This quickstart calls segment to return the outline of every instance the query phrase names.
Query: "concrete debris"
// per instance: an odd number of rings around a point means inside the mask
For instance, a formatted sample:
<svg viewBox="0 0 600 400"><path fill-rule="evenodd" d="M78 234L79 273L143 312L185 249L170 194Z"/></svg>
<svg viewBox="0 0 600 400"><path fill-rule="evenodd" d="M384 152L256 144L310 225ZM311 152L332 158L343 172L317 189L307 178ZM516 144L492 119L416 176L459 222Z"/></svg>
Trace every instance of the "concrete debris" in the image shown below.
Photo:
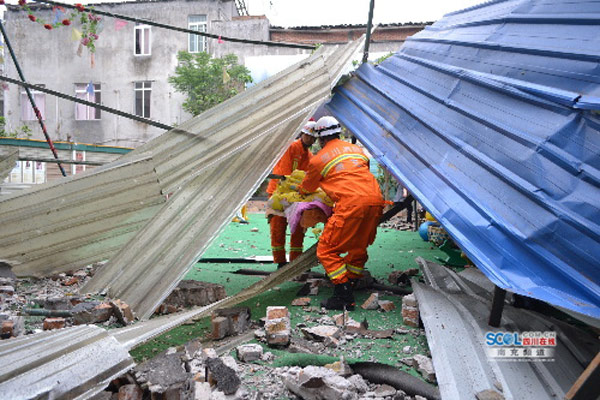
<svg viewBox="0 0 600 400"><path fill-rule="evenodd" d="M261 360L265 362L271 362L275 359L275 355L271 352L267 352L262 355Z"/></svg>
<svg viewBox="0 0 600 400"><path fill-rule="evenodd" d="M395 271L389 274L388 281L393 285L406 285L410 283L410 278L418 274L420 270L417 268L413 268L403 271Z"/></svg>
<svg viewBox="0 0 600 400"><path fill-rule="evenodd" d="M194 386L191 374L187 372L184 364L182 360L183 352L177 352L172 354L163 353L154 358L139 365L133 369L133 376L142 389L149 391L152 398L186 398L182 396L191 396ZM174 397L179 394L181 397Z"/></svg>
<svg viewBox="0 0 600 400"><path fill-rule="evenodd" d="M379 386L373 393L374 393L376 397L390 397L395 395L397 391L396 389L391 386L383 384L384 385Z"/></svg>
<svg viewBox="0 0 600 400"><path fill-rule="evenodd" d="M70 299L66 297L62 296L63 297L54 297L48 298L43 300L43 308L47 310L72 310L73 305Z"/></svg>
<svg viewBox="0 0 600 400"><path fill-rule="evenodd" d="M234 307L236 308L231 308L214 311L211 315L212 332L211 337L216 340L222 339L226 336L236 335L242 333L248 329L250 325L250 309L247 307Z"/></svg>
<svg viewBox="0 0 600 400"><path fill-rule="evenodd" d="M290 343L291 333L291 326L289 312L286 307L277 306L275 307L267 307L265 326L266 337L268 345L277 347L286 346Z"/></svg>
<svg viewBox="0 0 600 400"><path fill-rule="evenodd" d="M45 318L43 322L43 330L46 330L61 329L65 327L66 322L65 318L57 317L55 318Z"/></svg>
<svg viewBox="0 0 600 400"><path fill-rule="evenodd" d="M128 325L133 322L135 318L133 313L129 305L122 301L118 299L109 302L114 314L119 322L123 325Z"/></svg>
<svg viewBox="0 0 600 400"><path fill-rule="evenodd" d="M262 342L266 342L266 333L264 329L256 329L254 332L254 337L258 340Z"/></svg>
<svg viewBox="0 0 600 400"><path fill-rule="evenodd" d="M403 347L403 353L405 354L409 354L413 351L412 350L411 346L407 346Z"/></svg>
<svg viewBox="0 0 600 400"><path fill-rule="evenodd" d="M414 294L410 294L410 295L403 296L403 305L405 305L411 307L416 307L418 306L416 298Z"/></svg>
<svg viewBox="0 0 600 400"><path fill-rule="evenodd" d="M209 383L207 382L195 382L195 395L194 400L203 400L210 399L211 393L211 387Z"/></svg>
<svg viewBox="0 0 600 400"><path fill-rule="evenodd" d="M206 363L208 368L209 374L208 380L211 386L216 385L217 389L221 391L225 394L232 394L236 392L241 385L241 381L235 370L225 364L221 358L209 358Z"/></svg>
<svg viewBox="0 0 600 400"><path fill-rule="evenodd" d="M204 306L220 300L227 296L224 286L217 284L192 280L183 280L178 285L163 302L158 308L156 312L160 314L167 314L183 310L185 308L199 306Z"/></svg>
<svg viewBox="0 0 600 400"><path fill-rule="evenodd" d="M366 310L374 310L378 309L379 305L378 304L379 298L379 294L377 293L372 293L368 299L361 305L361 309L362 308Z"/></svg>
<svg viewBox="0 0 600 400"><path fill-rule="evenodd" d="M360 394L366 393L369 389L369 388L367 383L361 375L356 374L347 378L347 379L354 388L357 393Z"/></svg>
<svg viewBox="0 0 600 400"><path fill-rule="evenodd" d="M395 304L392 301L388 300L382 300L378 302L379 308L385 312L387 312L395 310L396 308Z"/></svg>
<svg viewBox="0 0 600 400"><path fill-rule="evenodd" d="M338 327L332 326L321 325L310 328L301 328L301 331L307 339L315 341L322 342L328 338L332 338L337 339L341 336L341 331Z"/></svg>
<svg viewBox="0 0 600 400"><path fill-rule="evenodd" d="M332 370L338 374L339 375L345 377L347 377L353 374L353 372L351 368L346 361L343 358L339 361L337 361L331 364L328 364L324 365L324 367Z"/></svg>
<svg viewBox="0 0 600 400"><path fill-rule="evenodd" d="M262 359L263 353L263 349L261 345L255 344L247 344L236 347L238 359L243 362L250 362Z"/></svg>
<svg viewBox="0 0 600 400"><path fill-rule="evenodd" d="M9 285L3 285L5 286L0 286L0 295L3 295L10 296L14 295L14 287Z"/></svg>
<svg viewBox="0 0 600 400"><path fill-rule="evenodd" d="M300 297L302 298L297 298L292 301L291 305L294 306L306 306L310 305L311 299L308 297Z"/></svg>
<svg viewBox="0 0 600 400"><path fill-rule="evenodd" d="M403 323L408 326L417 327L419 326L419 313L416 299L414 294L410 294L403 297L402 305L402 309Z"/></svg>
<svg viewBox="0 0 600 400"><path fill-rule="evenodd" d="M91 324L108 321L113 314L113 309L111 305L107 303L102 303L95 301L91 302L86 302L78 304L72 308L73 317L73 321L75 325L86 324Z"/></svg>
<svg viewBox="0 0 600 400"><path fill-rule="evenodd" d="M434 383L436 382L436 377L431 358L418 354L413 357L414 362L413 367L416 368L427 381Z"/></svg>
<svg viewBox="0 0 600 400"><path fill-rule="evenodd" d="M301 398L307 400L338 400L342 399L349 400L358 400L358 394L354 385L346 379L329 369L322 367L308 366L297 373L289 371L283 378L284 384L289 390Z"/></svg>

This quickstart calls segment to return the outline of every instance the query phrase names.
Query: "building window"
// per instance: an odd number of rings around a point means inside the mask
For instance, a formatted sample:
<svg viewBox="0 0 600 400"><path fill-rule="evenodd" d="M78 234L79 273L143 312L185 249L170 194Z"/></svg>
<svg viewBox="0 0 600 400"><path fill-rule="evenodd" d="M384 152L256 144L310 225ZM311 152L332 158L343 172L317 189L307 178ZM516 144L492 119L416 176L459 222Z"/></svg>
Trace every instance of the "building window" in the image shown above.
<svg viewBox="0 0 600 400"><path fill-rule="evenodd" d="M207 52L207 37L189 34L189 43L188 50L190 53ZM207 31L207 15L192 15L188 17L188 29L203 32Z"/></svg>
<svg viewBox="0 0 600 400"><path fill-rule="evenodd" d="M24 121L29 121L36 120L37 118L32 106L31 105L28 97L26 91L21 91L21 119ZM33 97L37 107L41 114L43 120L45 120L45 93L40 92L35 90L31 90L32 97ZM39 85L37 86L45 87L45 85Z"/></svg>
<svg viewBox="0 0 600 400"><path fill-rule="evenodd" d="M151 81L143 81L141 82L135 82L135 88L134 86L135 96L135 114L143 117L150 118L150 112L151 90Z"/></svg>
<svg viewBox="0 0 600 400"><path fill-rule="evenodd" d="M148 25L143 25L139 24L135 26L135 55L151 55L151 27Z"/></svg>
<svg viewBox="0 0 600 400"><path fill-rule="evenodd" d="M101 84L95 84L91 83L85 84L81 83L79 84L75 84L75 89L76 97L80 99L99 104L101 103ZM97 120L101 118L101 110L87 105L76 103L75 120Z"/></svg>

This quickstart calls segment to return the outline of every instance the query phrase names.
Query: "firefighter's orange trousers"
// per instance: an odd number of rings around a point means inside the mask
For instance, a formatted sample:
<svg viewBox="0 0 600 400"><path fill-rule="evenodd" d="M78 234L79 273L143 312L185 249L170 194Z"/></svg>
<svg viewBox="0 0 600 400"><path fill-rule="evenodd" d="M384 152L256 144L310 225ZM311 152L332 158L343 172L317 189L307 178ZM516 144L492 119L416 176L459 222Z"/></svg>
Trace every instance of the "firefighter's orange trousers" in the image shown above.
<svg viewBox="0 0 600 400"><path fill-rule="evenodd" d="M336 204L333 215L329 219L319 240L317 250L317 255L331 281L335 284L341 284L346 282L350 279L357 279L361 277L366 263L368 259L367 248L375 239L377 227L381 218L383 207L379 205L364 205L360 204L342 205ZM348 253L342 258L343 253Z"/></svg>
<svg viewBox="0 0 600 400"><path fill-rule="evenodd" d="M285 248L287 223L287 219L280 216L272 216L270 223L270 228L272 252L274 260L274 263L283 263L287 261ZM299 226L296 231L291 234L290 244L289 261L292 261L300 255L303 251L303 242L305 234L304 230Z"/></svg>

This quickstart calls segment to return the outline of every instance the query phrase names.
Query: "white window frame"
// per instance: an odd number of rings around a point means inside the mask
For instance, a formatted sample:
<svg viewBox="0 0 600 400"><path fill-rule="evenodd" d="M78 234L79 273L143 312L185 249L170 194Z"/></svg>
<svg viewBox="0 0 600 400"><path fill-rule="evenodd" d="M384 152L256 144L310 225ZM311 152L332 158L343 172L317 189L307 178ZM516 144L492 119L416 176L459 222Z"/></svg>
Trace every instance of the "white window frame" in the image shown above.
<svg viewBox="0 0 600 400"><path fill-rule="evenodd" d="M134 84L134 114L140 116L147 118L150 118L151 107L150 106L151 102L152 88L152 81L135 81ZM141 110L137 109L137 96L138 92L141 92L142 96L141 106ZM148 110L145 110L146 96L149 96L149 103ZM140 88L137 88L138 84L142 84ZM141 111L141 114L137 112Z"/></svg>
<svg viewBox="0 0 600 400"><path fill-rule="evenodd" d="M139 24L134 27L134 56L151 56L152 40L152 31L150 25ZM140 53L137 52L138 46L137 47L138 41L138 31L140 31ZM146 45L146 41L144 33L147 29L148 33L147 46ZM147 53L144 51L147 47Z"/></svg>
<svg viewBox="0 0 600 400"><path fill-rule="evenodd" d="M101 111L93 107L75 103L75 121L101 120ZM76 97L86 101L91 102L90 95L87 91L87 86L90 84L80 83L75 83L75 93ZM100 105L101 101L101 83L92 83L94 86L94 102ZM77 107L85 107L85 118L78 118ZM84 97L79 97L80 93L84 95ZM98 113L98 118L96 118L96 113Z"/></svg>
<svg viewBox="0 0 600 400"><path fill-rule="evenodd" d="M23 90L19 93L21 94L20 98L22 105L21 103L20 117L22 121L34 121L38 119L31 105L26 91ZM46 119L46 94L43 92L35 90L30 90L31 94L35 101L36 105L40 111L43 121L47 120ZM24 111L24 107L26 107L30 110L31 118L25 118ZM43 100L43 106L40 108L41 100ZM40 86L45 87L45 85L37 85Z"/></svg>
<svg viewBox="0 0 600 400"><path fill-rule="evenodd" d="M206 36L200 36L189 33L188 36L188 52L193 53L208 52L208 42ZM207 15L201 14L195 15L188 15L188 29L192 30L196 30L202 32L207 32L208 22ZM193 21L193 19L201 18L204 17L204 21L197 20Z"/></svg>

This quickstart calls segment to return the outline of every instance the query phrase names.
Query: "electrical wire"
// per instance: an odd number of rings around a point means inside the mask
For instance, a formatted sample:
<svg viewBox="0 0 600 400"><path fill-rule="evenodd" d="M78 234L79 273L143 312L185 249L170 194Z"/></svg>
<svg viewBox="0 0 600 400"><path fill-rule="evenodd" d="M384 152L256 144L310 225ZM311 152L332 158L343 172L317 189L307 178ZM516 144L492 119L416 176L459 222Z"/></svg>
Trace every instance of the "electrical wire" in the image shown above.
<svg viewBox="0 0 600 400"><path fill-rule="evenodd" d="M261 45L293 48L314 50L316 47L313 45L305 45L292 43L254 40L239 38L228 37L220 35L188 29L144 19L136 18L100 10L83 7L83 10L91 13L115 18L138 23L191 34L227 41L234 42ZM39 3L43 3L66 8L77 9L81 9L74 5L48 0L33 0Z"/></svg>

